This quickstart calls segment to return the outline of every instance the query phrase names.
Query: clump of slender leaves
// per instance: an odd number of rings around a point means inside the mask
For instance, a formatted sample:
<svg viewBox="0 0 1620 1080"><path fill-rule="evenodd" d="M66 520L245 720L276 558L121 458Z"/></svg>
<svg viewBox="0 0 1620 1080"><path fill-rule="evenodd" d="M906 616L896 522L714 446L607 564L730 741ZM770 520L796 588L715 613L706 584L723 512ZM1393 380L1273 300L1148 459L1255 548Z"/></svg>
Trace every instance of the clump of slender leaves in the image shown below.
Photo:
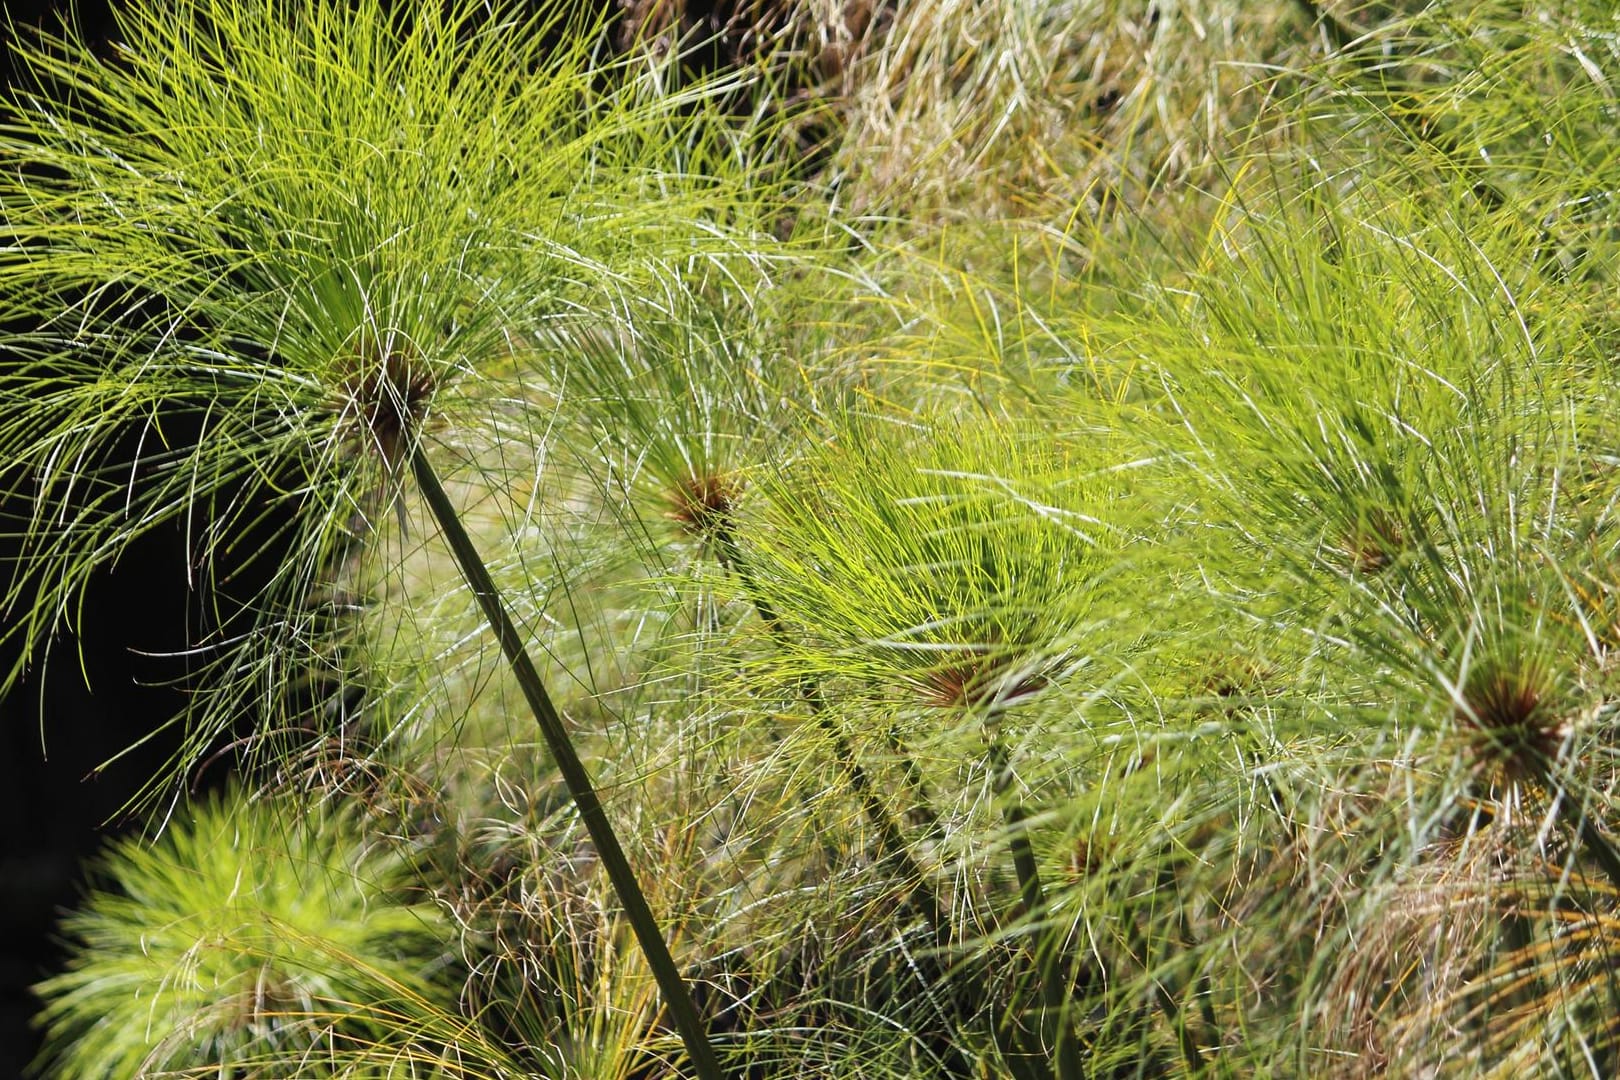
<svg viewBox="0 0 1620 1080"><path fill-rule="evenodd" d="M42 93L15 108L0 148L26 163L2 179L5 317L29 321L0 380L0 469L39 495L23 533L31 560L5 596L40 656L90 573L142 530L188 522L203 578L271 506L299 506L295 556L241 602L260 636L219 691L201 705L199 732L339 642L376 675L368 713L389 743L304 773L307 783L400 802L416 884L460 924L459 995L365 1037L437 1048L468 1075L626 1076L682 1067L667 990L628 941L609 852L552 764L553 727L592 758L632 863L657 870L651 890L724 1067L746 1076L1380 1075L1452 1070L1607 1075L1614 1068L1615 696L1614 152L1608 140L1620 46L1598 5L1430 4L1408 15L1310 2L1248 8L1213 1L1148 15L1110 5L970 5L1002 30L980 43L943 4L844 20L825 187L748 186L791 169L685 91L665 111L643 57L602 72L588 34L551 55L511 44L518 17L366 14L364 34L318 3L271 29L230 4L190 30L136 15L124 69L102 69L69 45L35 58ZM543 673L552 705L545 750L508 719ZM386 541L404 556L389 574L335 573L341 552ZM383 603L316 624L310 598L373 584ZM459 569L412 522L411 469ZM472 466L442 487L419 450L427 437ZM536 647L535 679L498 670L486 622L516 671L515 636ZM1009 220L951 226L972 186L973 203ZM24 399L46 401L51 423L24 422Z"/></svg>
<svg viewBox="0 0 1620 1080"><path fill-rule="evenodd" d="M137 837L122 841L102 857L96 871L99 886L61 927L71 949L67 970L40 985L51 1075L92 1078L195 1074L242 1077L278 1070L313 1076L339 1075L356 1048L401 1035L399 1020L424 1005L444 1009L454 1001L456 986L446 975L446 924L437 906L405 900L409 868L398 852L366 835L372 824L351 805L303 813L237 792L198 801L151 846ZM431 1055L435 1049L418 1043L414 1052Z"/></svg>
<svg viewBox="0 0 1620 1080"><path fill-rule="evenodd" d="M520 636L422 445L429 424L451 426L458 404L492 428L523 421L523 395L491 391L491 374L509 370L526 331L591 310L592 284L647 280L667 247L688 260L722 248L731 208L695 169L705 146L725 136L680 112L702 98L651 99L629 69L601 90L589 30L558 17L460 6L429 11L229 2L138 7L120 21L121 58L106 62L75 42L42 40L20 56L35 85L7 111L3 148L18 164L1 185L0 292L7 322L21 323L0 404L0 455L33 502L3 606L20 611L8 632L20 647L7 686L71 624L84 585L146 531L184 522L189 560L216 597L229 597L238 546L267 517L293 533L260 588L248 590L195 647L225 673L198 688L180 760L188 765L255 699L275 703L287 669L319 665L344 629L320 596L339 582L343 549L370 539L409 477L421 491L517 677L629 912L700 1072L717 1076L697 1018L640 891Z"/></svg>
<svg viewBox="0 0 1620 1080"><path fill-rule="evenodd" d="M225 4L133 6L122 20L118 60L104 63L70 40L43 40L22 55L35 84L6 112L2 293L7 324L27 328L9 340L2 439L8 474L32 494L33 512L20 528L24 573L8 578L9 633L23 647L7 684L73 620L84 583L142 533L180 522L197 579L242 610L219 611L197 645L196 667L226 666L233 676L201 683L188 743L196 749L256 700L274 702L289 670L318 664L332 639L324 603L344 554L372 535L397 502L411 449L427 430L462 444L524 422L525 401L491 379L510 369L526 328L590 312L594 288L647 276L669 246L690 255L692 239L734 211L712 196L718 182L680 166L665 147L689 161L716 136L679 117L680 101L651 105L629 71L604 90L590 61L591 35L560 17L458 7L392 15L380 5ZM237 589L227 576L250 560L237 546L267 521L284 521L283 558Z"/></svg>

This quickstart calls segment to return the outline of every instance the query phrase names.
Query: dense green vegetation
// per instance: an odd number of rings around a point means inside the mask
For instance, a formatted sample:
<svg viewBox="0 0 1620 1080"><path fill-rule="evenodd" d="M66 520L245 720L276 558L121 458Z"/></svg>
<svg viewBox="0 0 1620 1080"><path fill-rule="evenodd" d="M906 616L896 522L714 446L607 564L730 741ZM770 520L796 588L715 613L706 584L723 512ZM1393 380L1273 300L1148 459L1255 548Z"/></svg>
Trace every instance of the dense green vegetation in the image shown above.
<svg viewBox="0 0 1620 1080"><path fill-rule="evenodd" d="M0 603L21 658L0 689L46 655L91 579L147 531L184 522L201 587L227 598L184 724L187 748L140 800L153 826L101 861L102 886L64 923L75 957L43 987L47 1076L584 1077L1610 1076L1620 1069L1620 853L1612 648L1620 648L1620 429L1610 405L1620 333L1620 23L1598 2L1341 5L1004 1L760 8L739 69L696 75L672 29L610 51L600 27L458 2L401 17L374 0L148 0L129 9L115 61L54 39L19 46L36 81L0 123L0 319L15 326L0 374L0 474L34 499ZM183 779L252 706L242 784L189 801ZM246 590L222 578L267 521L288 521L287 556ZM312 683L349 702L311 710Z"/></svg>

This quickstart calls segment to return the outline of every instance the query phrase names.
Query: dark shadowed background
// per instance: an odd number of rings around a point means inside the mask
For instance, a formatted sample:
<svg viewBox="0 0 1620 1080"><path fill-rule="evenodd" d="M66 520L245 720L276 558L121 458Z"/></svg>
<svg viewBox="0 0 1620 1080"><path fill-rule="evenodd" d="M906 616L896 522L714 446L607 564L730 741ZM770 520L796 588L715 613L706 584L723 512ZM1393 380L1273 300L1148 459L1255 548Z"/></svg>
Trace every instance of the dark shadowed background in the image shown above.
<svg viewBox="0 0 1620 1080"><path fill-rule="evenodd" d="M182 536L162 531L145 539L112 571L101 575L87 599L79 635L58 642L49 671L35 670L0 706L0 920L0 1078L20 1077L37 1044L27 1022L37 1005L27 990L57 959L52 937L56 916L80 891L80 862L100 846L121 806L162 763L174 745L155 744L99 771L97 767L181 708L182 691L171 684L175 660L158 655L184 647L189 605ZM112 31L108 0L51 3L46 0L7 0L0 38L6 44L0 70L9 88L20 81L10 45L28 24L58 27L70 8L87 38L104 44ZM0 468L0 579L9 581L16 543L7 537L31 501L18 476ZM6 363L6 339L16 327L0 326L0 364ZM0 670L9 669L17 653L0 647Z"/></svg>

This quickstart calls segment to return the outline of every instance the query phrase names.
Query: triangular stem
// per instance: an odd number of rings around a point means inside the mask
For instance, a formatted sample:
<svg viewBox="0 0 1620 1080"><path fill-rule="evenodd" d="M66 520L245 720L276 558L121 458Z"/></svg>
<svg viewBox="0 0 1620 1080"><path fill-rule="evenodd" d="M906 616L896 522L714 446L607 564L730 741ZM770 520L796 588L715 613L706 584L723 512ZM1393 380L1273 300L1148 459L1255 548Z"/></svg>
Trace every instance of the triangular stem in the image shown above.
<svg viewBox="0 0 1620 1080"><path fill-rule="evenodd" d="M816 678L807 674L798 681L799 694L820 727L832 742L835 758L877 833L882 858L899 870L905 883L907 904L926 921L941 955L952 947L954 936L944 907L927 873L911 852L901 830L880 797L875 783L862 764L848 734L831 711ZM714 531L721 566L736 575L743 591L771 635L783 646L789 645L789 632L778 613L757 587L751 571L730 528L723 525ZM912 967L930 1001L934 1000L933 991L947 981L938 956L922 956ZM947 1038L937 1049L944 1076L965 1077L972 1075L972 1068L958 1047ZM921 788L920 770L908 759L906 763L908 783L914 792ZM932 823L938 820L925 802L921 806Z"/></svg>
<svg viewBox="0 0 1620 1080"><path fill-rule="evenodd" d="M824 733L832 740L835 757L878 835L881 853L901 871L908 885L907 897L927 922L940 948L947 946L951 937L940 899L931 884L929 876L910 851L903 834L879 796L875 783L862 765L846 731L829 712L819 684L809 676L799 680L800 695ZM723 527L714 531L722 565L734 574L769 632L781 643L787 644L789 633L773 606L762 596L730 530ZM915 765L907 761L908 777L917 771Z"/></svg>
<svg viewBox="0 0 1620 1080"><path fill-rule="evenodd" d="M1051 927L1053 922L1030 838L1027 816L1021 799L1010 794L1015 777L1007 749L998 733L989 735L989 758L994 792L1001 804L1025 915L1038 930ZM1042 1005L1043 1032L1052 1048L1056 1080L1082 1080L1086 1075L1080 1056L1080 1048L1069 1018L1068 996L1062 981L1062 951L1056 941L1042 942L1037 934L1034 950L1036 957L1034 972Z"/></svg>
<svg viewBox="0 0 1620 1080"><path fill-rule="evenodd" d="M416 443L410 453L413 475L437 524L496 637L572 797L657 982L667 1008L700 1080L725 1080L705 1027L636 877L618 841L587 773L491 576L420 444Z"/></svg>

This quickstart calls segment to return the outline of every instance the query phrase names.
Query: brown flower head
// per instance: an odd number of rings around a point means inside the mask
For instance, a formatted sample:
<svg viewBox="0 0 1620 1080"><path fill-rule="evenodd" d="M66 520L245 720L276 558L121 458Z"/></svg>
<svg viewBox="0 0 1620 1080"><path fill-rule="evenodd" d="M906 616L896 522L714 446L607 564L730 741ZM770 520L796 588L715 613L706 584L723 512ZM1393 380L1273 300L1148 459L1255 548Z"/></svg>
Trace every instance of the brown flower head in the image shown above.
<svg viewBox="0 0 1620 1080"><path fill-rule="evenodd" d="M702 475L684 477L664 494L668 505L667 516L678 523L689 534L698 538L713 536L730 527L733 509L741 492L741 484L735 478L722 474L706 473Z"/></svg>
<svg viewBox="0 0 1620 1080"><path fill-rule="evenodd" d="M391 340L376 341L367 334L351 354L341 382L340 421L348 425L351 438L360 453L375 452L389 475L395 475L413 434L421 428L438 385L438 373L411 345Z"/></svg>
<svg viewBox="0 0 1620 1080"><path fill-rule="evenodd" d="M988 709L999 711L1044 689L1050 680L1041 672L1014 669L1015 657L1004 648L965 645L945 653L945 659L924 669L912 679L924 702L932 707Z"/></svg>
<svg viewBox="0 0 1620 1080"><path fill-rule="evenodd" d="M1353 571L1363 574L1374 574L1389 566L1406 543L1405 529L1399 517L1385 509L1375 508L1358 518L1342 541L1343 553Z"/></svg>
<svg viewBox="0 0 1620 1080"><path fill-rule="evenodd" d="M1511 779L1520 780L1541 777L1566 743L1571 727L1567 712L1561 706L1552 669L1542 658L1513 655L1504 659L1486 658L1476 663L1467 673L1459 692L1453 715L1461 729L1467 734L1477 760L1482 767L1498 770Z"/></svg>

